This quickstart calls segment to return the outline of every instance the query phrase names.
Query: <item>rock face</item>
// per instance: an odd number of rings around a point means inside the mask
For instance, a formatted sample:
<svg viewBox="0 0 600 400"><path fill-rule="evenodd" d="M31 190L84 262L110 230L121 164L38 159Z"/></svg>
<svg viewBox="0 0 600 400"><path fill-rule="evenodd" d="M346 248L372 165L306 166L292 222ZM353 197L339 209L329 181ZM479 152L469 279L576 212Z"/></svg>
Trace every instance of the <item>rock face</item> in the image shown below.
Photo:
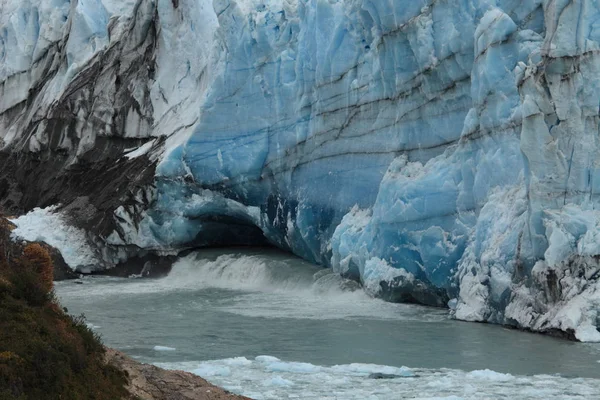
<svg viewBox="0 0 600 400"><path fill-rule="evenodd" d="M599 340L600 276L599 152L600 116L600 4L593 0L460 0L379 1L137 0L22 1L0 0L0 137L3 148L0 193L4 206L22 210L62 203L65 217L88 232L91 243L100 247L105 268L145 251L170 252L194 246L271 243L360 280L368 292L392 300L451 306L459 319L500 323L540 331L565 331L581 340ZM86 207L68 208L76 199Z"/></svg>
<svg viewBox="0 0 600 400"><path fill-rule="evenodd" d="M144 400L251 400L246 397L232 394L207 382L203 379L193 374L181 371L167 371L151 365L139 363L114 349L107 349L106 357L107 363L127 372L129 380L128 390L133 398Z"/></svg>

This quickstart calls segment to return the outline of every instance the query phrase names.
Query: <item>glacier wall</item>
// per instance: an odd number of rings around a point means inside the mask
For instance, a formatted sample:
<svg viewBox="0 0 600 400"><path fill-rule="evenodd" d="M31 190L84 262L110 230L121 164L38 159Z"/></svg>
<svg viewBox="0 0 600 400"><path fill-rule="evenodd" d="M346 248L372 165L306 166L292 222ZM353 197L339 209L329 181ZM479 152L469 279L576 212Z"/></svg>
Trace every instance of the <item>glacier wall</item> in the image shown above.
<svg viewBox="0 0 600 400"><path fill-rule="evenodd" d="M104 223L94 239L111 248L161 251L220 243L252 243L258 231L275 245L361 281L368 292L390 300L450 307L457 318L506 324L544 332L560 331L582 340L600 340L600 249L599 176L600 94L600 3L592 0L196 0L148 0L0 1L0 139L5 151L66 156L59 169L103 158L117 165L152 164L152 182L146 179L105 210Z"/></svg>

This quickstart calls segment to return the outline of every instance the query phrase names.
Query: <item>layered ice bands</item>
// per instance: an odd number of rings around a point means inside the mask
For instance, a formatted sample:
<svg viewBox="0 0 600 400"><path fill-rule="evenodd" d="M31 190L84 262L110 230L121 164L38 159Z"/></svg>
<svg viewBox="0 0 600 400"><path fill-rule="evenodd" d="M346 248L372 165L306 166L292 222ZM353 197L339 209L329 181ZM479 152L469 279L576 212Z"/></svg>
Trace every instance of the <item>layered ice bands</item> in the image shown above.
<svg viewBox="0 0 600 400"><path fill-rule="evenodd" d="M0 0L0 138L8 150L39 151L60 141L75 162L96 149L101 137L139 139L129 151L158 161L154 183L114 209L114 231L103 232L107 245L159 250L214 244L257 243L260 232L273 244L361 281L368 293L388 299L444 306L449 303L458 319L499 323L545 332L561 332L581 340L600 340L600 215L598 211L600 184L600 4L593 0L332 0L107 1L101 0L15 2ZM51 130L47 122L31 127L43 109L54 115L56 100L70 97L74 85L88 75L111 83L95 95L111 100L113 93L129 96L118 109L108 100L81 107L69 117L78 129ZM96 68L99 59L109 59L115 49L130 55L131 68ZM52 5L53 13L39 11Z"/></svg>

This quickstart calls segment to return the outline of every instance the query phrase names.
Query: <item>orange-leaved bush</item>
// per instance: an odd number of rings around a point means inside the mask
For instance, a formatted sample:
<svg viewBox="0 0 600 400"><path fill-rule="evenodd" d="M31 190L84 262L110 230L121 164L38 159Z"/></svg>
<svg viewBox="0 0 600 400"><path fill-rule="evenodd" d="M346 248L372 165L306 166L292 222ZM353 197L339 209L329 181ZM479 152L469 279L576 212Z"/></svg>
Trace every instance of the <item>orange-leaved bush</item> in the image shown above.
<svg viewBox="0 0 600 400"><path fill-rule="evenodd" d="M53 289L53 281L54 269L51 257L46 249L36 242L26 245L23 251L22 261L39 274L40 281L43 287L49 292Z"/></svg>

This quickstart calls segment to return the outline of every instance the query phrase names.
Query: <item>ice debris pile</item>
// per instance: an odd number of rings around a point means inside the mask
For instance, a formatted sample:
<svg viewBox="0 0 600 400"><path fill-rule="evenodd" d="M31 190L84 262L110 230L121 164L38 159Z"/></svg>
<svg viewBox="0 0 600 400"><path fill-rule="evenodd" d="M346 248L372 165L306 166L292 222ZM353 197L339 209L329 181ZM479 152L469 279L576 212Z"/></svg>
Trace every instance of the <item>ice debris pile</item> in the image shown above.
<svg viewBox="0 0 600 400"><path fill-rule="evenodd" d="M427 400L444 399L477 400L483 398L517 398L525 400L556 398L566 399L593 398L600 395L600 389L596 380L581 378L573 379L552 375L519 376L488 370L476 370L469 372L451 369L417 369L358 363L342 365L324 366L307 363L283 361L271 356L259 356L252 359L240 357L199 362L157 363L161 368L183 370L205 377L210 381L231 391L261 400L288 398L317 399L374 399L397 400L411 398ZM381 380L372 378L381 375L389 375L390 379Z"/></svg>
<svg viewBox="0 0 600 400"><path fill-rule="evenodd" d="M86 128L106 118L105 108L72 116L80 138L62 146L78 156L92 150L100 135L161 138L132 154L159 154L151 201L143 206L124 205L115 211L115 231L105 239L108 245L162 250L204 244L207 232L225 239L230 232L240 243L258 228L271 243L362 281L368 292L392 300L444 305L449 301L458 319L501 323L541 331L562 331L581 340L600 340L600 213L595 209L600 203L600 3L594 0L388 0L218 0L210 1L136 0L22 1L0 0L0 142L8 149L17 143L35 152L62 134L41 127L25 136L18 130L38 111L17 107L43 85L35 105L41 109L68 95L69 84L91 74L121 86L124 67L104 76L93 68L95 60L119 44L155 35L143 73L144 90L130 88L136 103L119 111L126 116L120 124L97 124L93 131ZM27 110L15 118L13 110Z"/></svg>

